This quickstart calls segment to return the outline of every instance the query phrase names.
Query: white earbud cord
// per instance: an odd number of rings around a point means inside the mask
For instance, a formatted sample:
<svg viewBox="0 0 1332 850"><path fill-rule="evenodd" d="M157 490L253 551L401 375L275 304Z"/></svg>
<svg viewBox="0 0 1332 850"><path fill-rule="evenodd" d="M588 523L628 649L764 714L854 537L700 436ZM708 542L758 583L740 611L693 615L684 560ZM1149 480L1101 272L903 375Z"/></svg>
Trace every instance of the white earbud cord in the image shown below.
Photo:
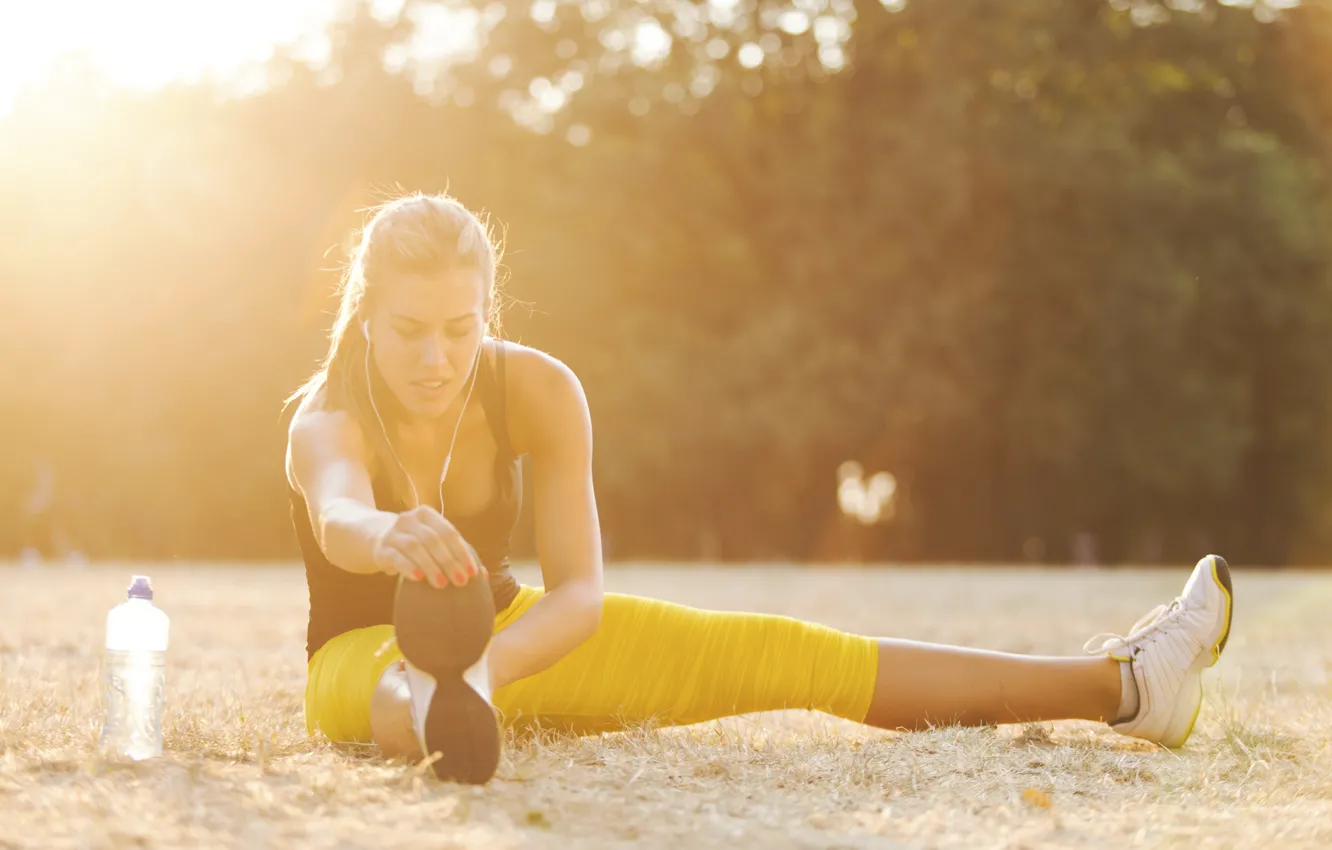
<svg viewBox="0 0 1332 850"><path fill-rule="evenodd" d="M374 400L371 376L370 341L367 336L365 360L365 370L367 385L367 395L393 459L406 480L411 491L413 507L420 506L420 498L410 474L397 453L390 435ZM469 373L467 391L454 427L438 484L441 515L444 511L443 487L450 467L452 454L460 428L479 370L479 365L486 337L483 336Z"/></svg>

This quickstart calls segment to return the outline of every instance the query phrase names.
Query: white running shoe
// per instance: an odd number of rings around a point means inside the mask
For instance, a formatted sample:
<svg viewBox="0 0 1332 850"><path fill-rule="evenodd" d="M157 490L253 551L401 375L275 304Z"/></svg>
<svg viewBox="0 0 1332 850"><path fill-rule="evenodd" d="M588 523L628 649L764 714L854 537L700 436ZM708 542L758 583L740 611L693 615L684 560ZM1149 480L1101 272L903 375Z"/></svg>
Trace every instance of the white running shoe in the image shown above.
<svg viewBox="0 0 1332 850"><path fill-rule="evenodd" d="M422 753L427 754L430 750L427 740L426 726L431 704L438 686L436 679L429 673L404 660L403 664L410 697L410 709L413 729ZM487 649L480 659L462 673L461 679L487 703L493 705Z"/></svg>
<svg viewBox="0 0 1332 850"><path fill-rule="evenodd" d="M425 757L433 757L432 770L441 780L480 785L485 784L495 775L502 748L499 722L492 704L488 656L496 616L490 582L475 578L464 585L435 588L422 581L399 580L395 597L394 624L398 646L404 656L414 733Z"/></svg>
<svg viewBox="0 0 1332 850"><path fill-rule="evenodd" d="M1182 746L1191 734L1202 704L1202 671L1216 663L1224 649L1231 628L1233 591L1229 567L1222 557L1210 554L1198 562L1181 595L1168 605L1161 605L1137 622L1128 636L1098 635L1087 642L1085 650L1092 654L1105 653L1118 661L1129 662L1138 688L1139 708L1135 716L1111 724L1113 729L1121 734L1153 741L1171 749Z"/></svg>

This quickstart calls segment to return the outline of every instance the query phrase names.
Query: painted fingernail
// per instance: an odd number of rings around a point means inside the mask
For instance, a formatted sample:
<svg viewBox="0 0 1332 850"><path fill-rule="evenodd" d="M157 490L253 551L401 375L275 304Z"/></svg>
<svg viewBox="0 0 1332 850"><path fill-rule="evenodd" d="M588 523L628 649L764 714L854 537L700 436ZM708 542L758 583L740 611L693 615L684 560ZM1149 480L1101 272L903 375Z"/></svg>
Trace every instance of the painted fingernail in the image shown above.
<svg viewBox="0 0 1332 850"><path fill-rule="evenodd" d="M414 580L420 580L424 578L424 572L419 569L414 570L412 576Z"/></svg>
<svg viewBox="0 0 1332 850"><path fill-rule="evenodd" d="M444 581L441 577L437 576L432 576L430 582L434 587L438 588L444 586Z"/></svg>

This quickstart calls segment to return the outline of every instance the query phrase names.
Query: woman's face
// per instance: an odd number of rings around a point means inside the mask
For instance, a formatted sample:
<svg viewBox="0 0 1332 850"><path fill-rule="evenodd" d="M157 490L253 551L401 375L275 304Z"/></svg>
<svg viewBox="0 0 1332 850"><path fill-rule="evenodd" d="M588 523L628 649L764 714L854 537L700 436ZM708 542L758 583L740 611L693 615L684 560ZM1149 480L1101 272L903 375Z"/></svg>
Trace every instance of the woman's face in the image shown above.
<svg viewBox="0 0 1332 850"><path fill-rule="evenodd" d="M371 354L377 369L404 409L412 416L427 419L442 416L461 395L479 349L485 328L487 287L480 271L459 269L435 275L397 274L376 282L375 303L369 319Z"/></svg>

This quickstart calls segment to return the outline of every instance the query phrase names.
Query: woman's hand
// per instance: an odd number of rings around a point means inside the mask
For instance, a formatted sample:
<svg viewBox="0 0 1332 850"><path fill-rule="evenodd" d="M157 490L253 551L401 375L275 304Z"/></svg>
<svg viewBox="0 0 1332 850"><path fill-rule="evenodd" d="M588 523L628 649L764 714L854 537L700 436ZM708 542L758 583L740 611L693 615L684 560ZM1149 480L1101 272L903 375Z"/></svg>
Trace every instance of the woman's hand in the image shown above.
<svg viewBox="0 0 1332 850"><path fill-rule="evenodd" d="M427 580L435 587L442 587L449 583L459 586L465 585L467 581L484 573L472 550L455 527L437 511L428 506L419 506L411 510L398 514L394 522L377 537L372 550L375 564L382 571L402 576L409 580Z"/></svg>

